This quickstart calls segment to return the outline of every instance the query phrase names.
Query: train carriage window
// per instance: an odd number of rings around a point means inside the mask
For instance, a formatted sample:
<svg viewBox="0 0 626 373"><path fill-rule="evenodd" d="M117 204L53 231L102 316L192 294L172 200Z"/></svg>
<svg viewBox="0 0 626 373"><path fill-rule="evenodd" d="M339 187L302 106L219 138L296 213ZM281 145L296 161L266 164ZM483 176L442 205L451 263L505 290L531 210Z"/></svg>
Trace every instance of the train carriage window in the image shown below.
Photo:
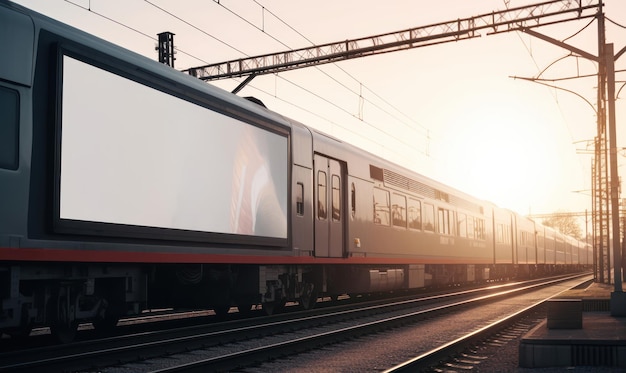
<svg viewBox="0 0 626 373"><path fill-rule="evenodd" d="M421 207L421 202L413 199L409 198L408 213L408 224L410 229L416 229L418 230L422 228Z"/></svg>
<svg viewBox="0 0 626 373"><path fill-rule="evenodd" d="M302 182L298 182L297 184L296 191L296 213L299 217L304 215L304 186Z"/></svg>
<svg viewBox="0 0 626 373"><path fill-rule="evenodd" d="M341 217L341 201L340 178L336 175L332 175L332 221L340 221Z"/></svg>
<svg viewBox="0 0 626 373"><path fill-rule="evenodd" d="M423 228L425 231L429 231L434 232L435 230L435 219L434 206L430 204L426 203L424 203L423 214Z"/></svg>
<svg viewBox="0 0 626 373"><path fill-rule="evenodd" d="M511 227L508 225L504 225L504 237L505 241L503 241L507 244L511 244Z"/></svg>
<svg viewBox="0 0 626 373"><path fill-rule="evenodd" d="M327 188L326 173L323 171L318 171L318 219L322 220L326 220L327 216Z"/></svg>
<svg viewBox="0 0 626 373"><path fill-rule="evenodd" d="M476 237L475 234L475 220L473 216L467 216L467 237L472 239Z"/></svg>
<svg viewBox="0 0 626 373"><path fill-rule="evenodd" d="M351 214L354 219L356 212L356 199L355 184L353 183L351 183Z"/></svg>
<svg viewBox="0 0 626 373"><path fill-rule="evenodd" d="M510 230L510 226L509 226L505 224L496 224L496 242L504 244L510 244L511 242Z"/></svg>
<svg viewBox="0 0 626 373"><path fill-rule="evenodd" d="M18 168L19 120L18 122L19 99L18 92L11 89L0 87L0 168L15 170Z"/></svg>
<svg viewBox="0 0 626 373"><path fill-rule="evenodd" d="M406 228L406 211L407 213L406 204L406 197L396 194L392 194L392 221L394 226Z"/></svg>
<svg viewBox="0 0 626 373"><path fill-rule="evenodd" d="M454 215L453 217L453 212L447 209L442 208L438 208L438 232L445 235L453 235L453 230L452 226Z"/></svg>
<svg viewBox="0 0 626 373"><path fill-rule="evenodd" d="M485 224L484 219L476 218L475 219L475 226L474 224L475 230L475 238L478 239L484 240L485 238Z"/></svg>
<svg viewBox="0 0 626 373"><path fill-rule="evenodd" d="M458 223L457 221L458 229L458 236L461 237L467 237L467 218L466 214L462 213L458 213Z"/></svg>
<svg viewBox="0 0 626 373"><path fill-rule="evenodd" d="M503 224L496 224L496 230L495 241L498 243L503 243L504 241L504 231L503 233L504 228Z"/></svg>
<svg viewBox="0 0 626 373"><path fill-rule="evenodd" d="M390 226L390 207L389 192L378 188L374 188L373 201L373 213L374 223L376 224Z"/></svg>

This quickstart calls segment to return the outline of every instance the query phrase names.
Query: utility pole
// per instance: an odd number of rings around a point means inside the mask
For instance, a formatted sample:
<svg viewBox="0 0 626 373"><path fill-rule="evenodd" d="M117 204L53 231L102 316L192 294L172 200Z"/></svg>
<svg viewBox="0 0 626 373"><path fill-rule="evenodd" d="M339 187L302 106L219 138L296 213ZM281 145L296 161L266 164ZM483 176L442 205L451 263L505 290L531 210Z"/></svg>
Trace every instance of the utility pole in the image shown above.
<svg viewBox="0 0 626 373"><path fill-rule="evenodd" d="M597 259L599 264L600 278L601 283L605 283L605 272L606 274L606 281L610 282L610 256L609 252L610 244L610 232L608 223L610 214L607 151L606 114L606 65L604 55L604 48L606 43L605 36L605 28L603 8L601 2L598 12L598 77L597 100L597 129L595 155L596 166L594 176L596 180L596 190L594 196L596 203L596 220L594 224L595 231L598 236L598 242Z"/></svg>
<svg viewBox="0 0 626 373"><path fill-rule="evenodd" d="M619 183L617 159L616 128L615 99L615 69L614 65L615 59L613 43L605 44L605 59L607 74L607 88L608 104L609 126L611 189L611 202L612 218L613 240L614 283L614 292L611 299L615 293L619 293L619 297L624 298L624 306L626 306L626 298L623 293L621 271L621 251L619 225L619 192L620 187ZM613 305L611 310L613 315ZM624 311L626 315L626 308Z"/></svg>
<svg viewBox="0 0 626 373"><path fill-rule="evenodd" d="M603 5L600 1L596 17L598 21L598 57L592 54L524 27L521 31L568 50L585 58L598 62L599 66L598 72L597 113L597 133L595 150L596 158L594 178L596 190L594 194L594 207L599 210L592 215L597 219L594 225L599 238L598 257L600 269L600 282L604 282L605 268L606 263L607 280L610 284L611 264L611 246L613 250L613 272L614 290L611 294L611 316L626 316L626 295L623 291L621 271L622 261L621 256L619 202L620 184L617 161L615 98L615 60L626 52L625 47L615 56L613 43L606 43ZM607 145L607 110L608 114L608 148ZM609 215L611 223L609 227Z"/></svg>

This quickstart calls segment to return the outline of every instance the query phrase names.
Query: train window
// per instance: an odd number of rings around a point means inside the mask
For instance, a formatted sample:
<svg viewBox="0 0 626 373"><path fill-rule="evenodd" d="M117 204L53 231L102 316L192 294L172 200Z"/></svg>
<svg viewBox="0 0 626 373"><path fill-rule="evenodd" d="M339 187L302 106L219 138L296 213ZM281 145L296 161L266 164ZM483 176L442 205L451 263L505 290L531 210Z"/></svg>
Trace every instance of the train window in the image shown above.
<svg viewBox="0 0 626 373"><path fill-rule="evenodd" d="M414 229L418 229L418 230L422 228L421 207L420 201L409 198L408 213L408 222L409 228Z"/></svg>
<svg viewBox="0 0 626 373"><path fill-rule="evenodd" d="M475 220L473 216L467 216L467 237L470 238L475 238Z"/></svg>
<svg viewBox="0 0 626 373"><path fill-rule="evenodd" d="M519 238L520 242L520 246L526 246L527 244L527 232L525 231L521 231L520 234Z"/></svg>
<svg viewBox="0 0 626 373"><path fill-rule="evenodd" d="M340 180L339 176L333 174L332 179L332 221L340 221L341 217L341 199Z"/></svg>
<svg viewBox="0 0 626 373"><path fill-rule="evenodd" d="M322 220L326 220L327 216L327 188L326 173L323 171L318 171L318 219Z"/></svg>
<svg viewBox="0 0 626 373"><path fill-rule="evenodd" d="M442 208L438 208L438 232L445 235L452 235L452 229L451 224L453 220L453 215L450 210Z"/></svg>
<svg viewBox="0 0 626 373"><path fill-rule="evenodd" d="M496 224L496 230L495 241L498 243L503 243L504 241L504 236L503 238L504 233L503 232L504 228L503 224L498 224L500 223Z"/></svg>
<svg viewBox="0 0 626 373"><path fill-rule="evenodd" d="M0 87L0 168L16 170L18 168L19 124L18 118L19 104L19 95L17 91L8 88Z"/></svg>
<svg viewBox="0 0 626 373"><path fill-rule="evenodd" d="M390 207L389 192L378 188L374 188L373 202L374 222L376 224L390 226Z"/></svg>
<svg viewBox="0 0 626 373"><path fill-rule="evenodd" d="M461 237L467 237L467 218L466 214L462 213L458 213L458 220L457 224L458 228L458 236Z"/></svg>
<svg viewBox="0 0 626 373"><path fill-rule="evenodd" d="M478 239L484 240L485 238L485 224L484 219L476 218L475 218L474 222L475 222L474 226L475 230L475 238Z"/></svg>
<svg viewBox="0 0 626 373"><path fill-rule="evenodd" d="M296 192L296 213L299 217L304 215L304 187L303 183L299 182L297 183Z"/></svg>
<svg viewBox="0 0 626 373"><path fill-rule="evenodd" d="M355 185L353 182L351 185L351 213L353 218L355 217L356 209L356 198Z"/></svg>
<svg viewBox="0 0 626 373"><path fill-rule="evenodd" d="M504 243L509 244L511 244L511 230L509 225L504 225Z"/></svg>
<svg viewBox="0 0 626 373"><path fill-rule="evenodd" d="M430 204L426 203L424 203L423 214L423 228L425 231L429 231L434 232L435 228L435 221L434 206Z"/></svg>
<svg viewBox="0 0 626 373"><path fill-rule="evenodd" d="M407 213L406 204L406 197L396 194L392 194L392 222L394 226L402 227L406 228L406 211Z"/></svg>
<svg viewBox="0 0 626 373"><path fill-rule="evenodd" d="M499 238L500 240L498 242L506 244L509 244L510 242L509 226L504 224L499 224L498 227L498 232Z"/></svg>

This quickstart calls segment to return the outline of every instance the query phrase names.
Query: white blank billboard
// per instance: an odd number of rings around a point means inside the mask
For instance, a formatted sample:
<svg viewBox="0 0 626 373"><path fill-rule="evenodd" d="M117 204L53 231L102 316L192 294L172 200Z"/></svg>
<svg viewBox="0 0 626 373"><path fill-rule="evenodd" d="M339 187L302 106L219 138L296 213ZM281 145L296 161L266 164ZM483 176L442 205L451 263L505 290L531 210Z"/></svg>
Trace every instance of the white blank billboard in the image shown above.
<svg viewBox="0 0 626 373"><path fill-rule="evenodd" d="M70 57L63 56L62 109L59 209L61 219L185 230L282 238L287 238L288 142L287 137L235 119Z"/></svg>

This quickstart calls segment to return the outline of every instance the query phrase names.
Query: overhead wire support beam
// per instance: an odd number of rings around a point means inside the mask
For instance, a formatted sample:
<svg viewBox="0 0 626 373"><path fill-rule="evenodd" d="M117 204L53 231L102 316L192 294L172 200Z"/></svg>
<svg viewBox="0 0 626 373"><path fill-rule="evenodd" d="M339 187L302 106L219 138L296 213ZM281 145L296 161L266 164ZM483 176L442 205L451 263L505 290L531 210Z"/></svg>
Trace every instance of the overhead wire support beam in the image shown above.
<svg viewBox="0 0 626 373"><path fill-rule="evenodd" d="M573 53L590 60L597 62L600 58L596 56L583 50L565 43L558 40L526 28L521 28L520 31L528 34L537 38L553 44L570 51Z"/></svg>
<svg viewBox="0 0 626 373"><path fill-rule="evenodd" d="M206 81L238 77L269 74L367 56L480 37L479 31L487 29L487 35L515 31L519 31L574 20L595 17L600 4L592 4L594 0L553 0L536 4L497 11L477 16L428 25L395 32L292 50L233 60L186 69L184 72Z"/></svg>

